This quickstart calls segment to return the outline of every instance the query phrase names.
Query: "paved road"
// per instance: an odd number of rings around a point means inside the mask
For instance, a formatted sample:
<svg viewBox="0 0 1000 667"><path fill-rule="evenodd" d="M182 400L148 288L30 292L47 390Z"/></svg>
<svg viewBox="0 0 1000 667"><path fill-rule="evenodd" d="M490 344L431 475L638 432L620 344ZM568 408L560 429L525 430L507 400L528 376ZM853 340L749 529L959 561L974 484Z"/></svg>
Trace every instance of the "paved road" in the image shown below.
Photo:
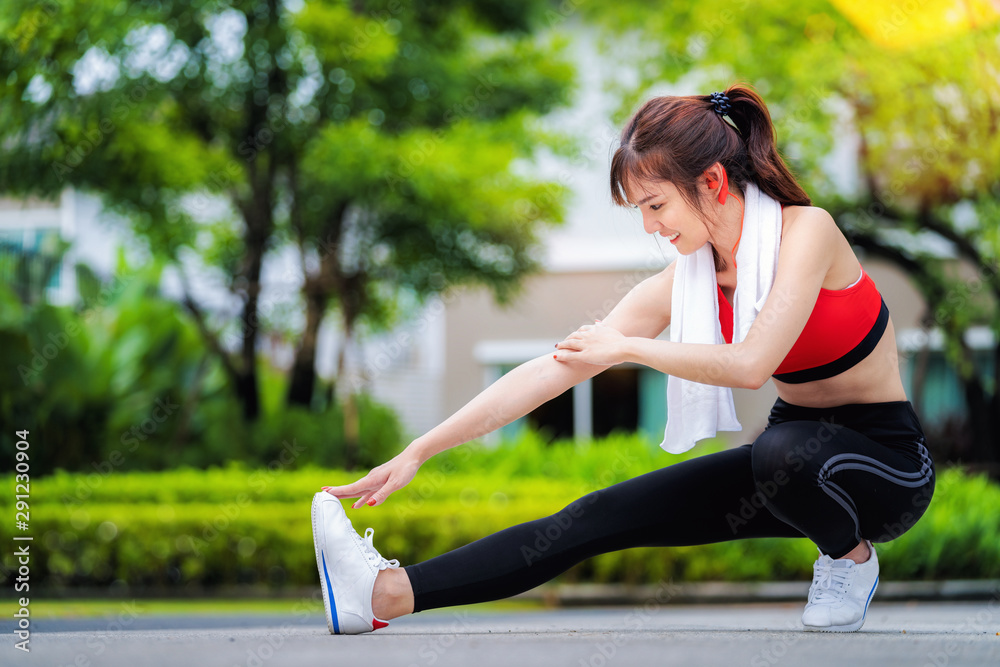
<svg viewBox="0 0 1000 667"><path fill-rule="evenodd" d="M873 604L863 631L850 635L803 633L798 624L800 604L686 606L649 604L635 607L505 612L483 612L471 607L426 612L392 621L390 627L365 636L328 636L322 615L259 615L130 617L126 611L119 618L36 621L29 655L13 649L12 625L7 621L0 623L4 644L0 649L2 665L88 666L181 666L268 667L272 665L426 666L607 667L612 665L811 666L895 665L941 667L1000 664L1000 602L952 603Z"/></svg>

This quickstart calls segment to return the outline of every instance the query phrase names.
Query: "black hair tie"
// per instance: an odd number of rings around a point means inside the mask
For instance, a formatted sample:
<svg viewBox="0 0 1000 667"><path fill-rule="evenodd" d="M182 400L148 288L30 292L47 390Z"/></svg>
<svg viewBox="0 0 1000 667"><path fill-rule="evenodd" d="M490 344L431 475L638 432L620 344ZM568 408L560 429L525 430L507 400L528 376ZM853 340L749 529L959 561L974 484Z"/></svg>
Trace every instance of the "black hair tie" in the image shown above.
<svg viewBox="0 0 1000 667"><path fill-rule="evenodd" d="M710 96L715 112L721 116L727 115L731 107L730 101L727 95L722 92L713 92Z"/></svg>

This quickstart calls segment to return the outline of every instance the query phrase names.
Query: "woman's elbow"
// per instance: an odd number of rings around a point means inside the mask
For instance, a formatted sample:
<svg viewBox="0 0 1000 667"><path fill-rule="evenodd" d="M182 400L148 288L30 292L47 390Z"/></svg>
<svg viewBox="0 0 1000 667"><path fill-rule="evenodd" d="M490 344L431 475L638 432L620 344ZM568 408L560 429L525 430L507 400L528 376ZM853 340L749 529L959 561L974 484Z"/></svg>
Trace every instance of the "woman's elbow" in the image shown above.
<svg viewBox="0 0 1000 667"><path fill-rule="evenodd" d="M738 387L757 390L766 384L770 378L773 372L771 365L762 360L753 358L753 355L745 355L745 363L741 365L741 370L738 380Z"/></svg>
<svg viewBox="0 0 1000 667"><path fill-rule="evenodd" d="M753 389L754 390L759 389L766 384L770 377L770 375L758 374L750 375L745 377L743 382L740 384L739 388Z"/></svg>

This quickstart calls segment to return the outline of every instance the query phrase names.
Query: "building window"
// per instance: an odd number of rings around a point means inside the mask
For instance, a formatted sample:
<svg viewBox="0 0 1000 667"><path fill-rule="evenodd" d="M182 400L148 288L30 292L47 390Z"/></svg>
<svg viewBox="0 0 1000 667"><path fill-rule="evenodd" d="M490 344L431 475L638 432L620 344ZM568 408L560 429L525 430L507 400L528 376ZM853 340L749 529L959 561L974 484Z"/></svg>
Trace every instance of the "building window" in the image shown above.
<svg viewBox="0 0 1000 667"><path fill-rule="evenodd" d="M929 332L914 329L902 331L897 337L898 348L907 361L902 366L902 377L906 394L913 403L925 427L940 427L950 420L965 420L969 415L961 380L953 365L947 359L944 350L944 340L940 331L934 330ZM965 343L971 348L975 371L979 376L987 393L994 392L994 358L995 340L993 332L986 327L976 326L969 329L965 335Z"/></svg>
<svg viewBox="0 0 1000 667"><path fill-rule="evenodd" d="M634 432L638 429L640 407L639 403L640 383L639 378L641 370L637 367L623 367L619 366L607 369L591 380L592 386L591 392L592 432L595 437L606 436L616 430Z"/></svg>
<svg viewBox="0 0 1000 667"><path fill-rule="evenodd" d="M59 289L61 283L63 246L58 229L48 228L0 228L0 282L10 285L24 302L33 302L42 300L46 289Z"/></svg>
<svg viewBox="0 0 1000 667"><path fill-rule="evenodd" d="M539 432L548 440L565 439L574 437L574 388L567 391L540 406L520 420L520 428L528 427Z"/></svg>
<svg viewBox="0 0 1000 667"><path fill-rule="evenodd" d="M542 405L524 417L502 428L498 434L505 439L515 439L525 427L538 431L548 440L576 438L604 437L615 431L642 432L652 438L662 438L666 414L665 395L667 378L660 372L640 366L622 365L604 371L590 380L585 381ZM486 375L487 384L519 365L514 363L496 364Z"/></svg>
<svg viewBox="0 0 1000 667"><path fill-rule="evenodd" d="M963 420L968 417L968 410L960 377L942 350L925 349L917 352L911 357L903 374L904 385L907 395L912 401L919 414L924 425L930 427L940 427L950 420L958 419ZM990 350L978 349L972 351L977 374L983 382L986 393L993 393L993 356Z"/></svg>

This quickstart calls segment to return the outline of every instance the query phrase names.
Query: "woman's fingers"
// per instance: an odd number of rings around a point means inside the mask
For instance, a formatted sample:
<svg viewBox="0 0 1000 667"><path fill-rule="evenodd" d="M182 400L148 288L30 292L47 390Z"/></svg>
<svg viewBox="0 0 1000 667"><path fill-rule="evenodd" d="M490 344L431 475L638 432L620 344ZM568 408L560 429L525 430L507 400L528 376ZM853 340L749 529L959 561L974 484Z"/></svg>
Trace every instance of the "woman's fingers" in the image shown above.
<svg viewBox="0 0 1000 667"><path fill-rule="evenodd" d="M371 499L376 492L385 490L388 480L378 480L369 475L364 478L348 485L336 486L323 486L322 490L340 499L348 499L355 498L359 499L352 504L352 508L359 508L365 504L374 505ZM377 502L380 502L393 491L389 490L381 494Z"/></svg>
<svg viewBox="0 0 1000 667"><path fill-rule="evenodd" d="M322 487L323 490L341 499L357 497L365 492L373 490L374 486L368 476L350 484L338 486L328 486Z"/></svg>
<svg viewBox="0 0 1000 667"><path fill-rule="evenodd" d="M352 508L358 508L367 503L378 487L374 486L358 487L358 483L337 487L326 486L321 489L341 500L345 499L358 498L352 505Z"/></svg>
<svg viewBox="0 0 1000 667"><path fill-rule="evenodd" d="M345 499L357 497L363 492L342 491L342 487L322 487L323 491L339 499Z"/></svg>
<svg viewBox="0 0 1000 667"><path fill-rule="evenodd" d="M356 497L360 493L362 489L357 487L357 483L339 486L325 486L321 489L339 498Z"/></svg>
<svg viewBox="0 0 1000 667"><path fill-rule="evenodd" d="M400 487L392 487L388 482L372 494L368 503L369 505L376 506L382 504L388 496Z"/></svg>
<svg viewBox="0 0 1000 667"><path fill-rule="evenodd" d="M351 484L340 486L332 486L322 487L324 491L333 495L339 499L358 498L351 507L358 508L366 505L373 506L380 504L385 501L387 497L407 484L414 476L420 463L404 457L398 456L393 460L375 468L363 478Z"/></svg>
<svg viewBox="0 0 1000 667"><path fill-rule="evenodd" d="M352 493L348 495L341 495L332 491L337 487L324 487L325 491L330 492L337 497L341 499L358 497L358 499L352 504L352 508L356 509L365 505L374 506L381 503L393 492L398 489L390 488L388 484L370 487L358 493Z"/></svg>

